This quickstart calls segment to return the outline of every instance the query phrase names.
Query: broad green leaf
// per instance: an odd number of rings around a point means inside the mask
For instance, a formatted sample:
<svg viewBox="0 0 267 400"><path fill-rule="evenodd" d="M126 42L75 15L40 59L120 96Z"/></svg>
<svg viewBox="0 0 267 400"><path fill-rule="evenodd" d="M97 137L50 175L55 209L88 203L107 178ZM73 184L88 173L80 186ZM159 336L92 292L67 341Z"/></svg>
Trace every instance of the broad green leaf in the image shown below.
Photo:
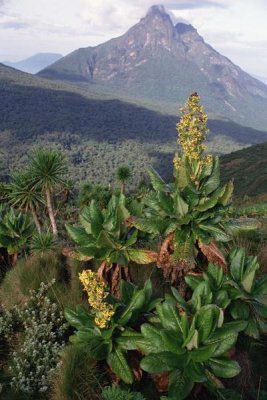
<svg viewBox="0 0 267 400"><path fill-rule="evenodd" d="M258 339L260 338L260 334L257 322L253 319L251 318L248 322L247 326L245 330L245 334L254 338L254 339Z"/></svg>
<svg viewBox="0 0 267 400"><path fill-rule="evenodd" d="M182 400L187 398L193 388L194 384L192 381L184 371L178 369L174 371L173 370L170 374L168 395L170 396L170 399L177 399Z"/></svg>
<svg viewBox="0 0 267 400"><path fill-rule="evenodd" d="M239 364L235 361L229 359L223 358L215 358L208 361L207 364L211 369L216 376L223 378L231 378L239 374L241 370Z"/></svg>
<svg viewBox="0 0 267 400"><path fill-rule="evenodd" d="M223 205L223 206L227 206L230 202L233 194L234 189L234 185L232 180L225 185L225 189L223 194L219 197L218 202L219 203Z"/></svg>
<svg viewBox="0 0 267 400"><path fill-rule="evenodd" d="M245 250L243 249L235 249L231 252L230 257L230 272L233 278L236 282L240 282L242 279L243 274L244 270L246 257Z"/></svg>
<svg viewBox="0 0 267 400"><path fill-rule="evenodd" d="M209 224L205 224L201 223L203 224L199 224L199 228L204 231L209 233L213 239L214 238L216 241L223 242L227 242L232 239L231 238L225 231L217 226Z"/></svg>
<svg viewBox="0 0 267 400"><path fill-rule="evenodd" d="M156 308L157 313L159 317L164 328L175 331L179 334L183 334L182 328L181 321L176 305L167 301L165 301L162 303L157 305Z"/></svg>
<svg viewBox="0 0 267 400"><path fill-rule="evenodd" d="M157 253L153 252L149 250L129 249L127 249L127 250L130 260L138 264L147 264L151 263L156 262L157 258Z"/></svg>
<svg viewBox="0 0 267 400"><path fill-rule="evenodd" d="M109 260L111 264L117 264L121 266L127 266L130 260L128 254L126 250L120 250L116 251L111 251L111 252L109 256Z"/></svg>
<svg viewBox="0 0 267 400"><path fill-rule="evenodd" d="M230 306L230 311L232 318L236 319L247 320L249 319L250 313L250 309L248 304L243 301L239 300L235 300Z"/></svg>
<svg viewBox="0 0 267 400"><path fill-rule="evenodd" d="M222 355L224 354L232 348L236 342L238 336L238 332L228 331L224 328L221 328L221 329L211 335L211 337L205 342L208 347L210 346L213 347L213 357L217 357Z"/></svg>
<svg viewBox="0 0 267 400"><path fill-rule="evenodd" d="M133 296L135 290L135 286L131 283L124 280L121 280L120 285L120 290L121 298L122 302L126 305L129 304Z"/></svg>
<svg viewBox="0 0 267 400"><path fill-rule="evenodd" d="M254 284L255 275L256 271L251 271L241 282L241 283L243 287L246 291L248 293L250 293L252 288L253 282Z"/></svg>
<svg viewBox="0 0 267 400"><path fill-rule="evenodd" d="M144 289L138 289L134 294L130 302L126 307L119 319L118 322L119 324L124 325L129 321L131 317L133 312L142 308L145 303L146 299L146 297Z"/></svg>
<svg viewBox="0 0 267 400"><path fill-rule="evenodd" d="M220 174L219 159L218 157L214 157L213 162L213 168L211 173L206 182L206 183L203 184L202 188L207 195L217 189L220 184Z"/></svg>
<svg viewBox="0 0 267 400"><path fill-rule="evenodd" d="M99 249L97 248L99 247L94 246L90 245L92 246L85 246L79 247L78 246L77 251L80 255L92 258L95 258L95 256Z"/></svg>
<svg viewBox="0 0 267 400"><path fill-rule="evenodd" d="M133 373L132 372L129 366L123 353L120 349L119 347L115 347L113 351L108 355L107 360L108 363L113 372L127 384L132 384L134 379Z"/></svg>
<svg viewBox="0 0 267 400"><path fill-rule="evenodd" d="M102 226L104 221L103 222L103 217L101 212L96 203L95 200L92 200L89 207L90 209L91 229L93 235L97 238L99 234L103 228Z"/></svg>
<svg viewBox="0 0 267 400"><path fill-rule="evenodd" d="M137 230L133 230L135 231L131 233L129 237L127 235L127 240L125 246L128 247L132 246L136 243L138 234L138 231Z"/></svg>
<svg viewBox="0 0 267 400"><path fill-rule="evenodd" d="M94 318L90 316L86 310L79 307L75 311L69 308L65 308L64 313L64 315L69 324L77 329L84 328L84 327L93 328L94 326L94 321L93 323Z"/></svg>
<svg viewBox="0 0 267 400"><path fill-rule="evenodd" d="M210 345L203 346L193 350L190 353L190 357L193 361L198 362L203 362L208 360L213 356L216 346L217 345L213 345L209 344Z"/></svg>
<svg viewBox="0 0 267 400"><path fill-rule="evenodd" d="M115 241L109 233L103 230L101 230L97 239L96 244L99 247L105 247L111 250L112 249L119 249L120 245L120 244Z"/></svg>
<svg viewBox="0 0 267 400"><path fill-rule="evenodd" d="M196 328L198 331L199 335L199 339L201 343L208 339L208 338L214 331L217 327L220 313L219 307L213 304L211 304L202 307L199 309L196 315Z"/></svg>
<svg viewBox="0 0 267 400"><path fill-rule="evenodd" d="M153 189L157 191L165 191L166 184L164 181L156 171L152 168L152 167L148 169L148 173L150 178Z"/></svg>
<svg viewBox="0 0 267 400"><path fill-rule="evenodd" d="M84 228L75 227L70 225L71 224L66 224L65 226L68 234L71 239L75 242L81 246L85 245L92 244L92 236L86 233L86 232Z"/></svg>
<svg viewBox="0 0 267 400"><path fill-rule="evenodd" d="M192 296L191 301L192 304L195 308L197 310L201 308L204 305L210 304L212 301L213 295L209 286L207 282L203 281L198 284L198 285L195 289Z"/></svg>
<svg viewBox="0 0 267 400"><path fill-rule="evenodd" d="M142 334L130 329L127 329L123 331L117 339L115 339L120 348L124 350L133 350L137 349L137 344L138 340L142 339Z"/></svg>
<svg viewBox="0 0 267 400"><path fill-rule="evenodd" d="M189 207L188 205L179 194L180 193L176 192L174 198L174 207L175 211L180 218L183 218L187 213L189 209Z"/></svg>
<svg viewBox="0 0 267 400"><path fill-rule="evenodd" d="M223 281L224 276L223 269L220 267L209 262L207 270L203 275L204 279L207 276L210 283L213 288L218 289L221 285Z"/></svg>
<svg viewBox="0 0 267 400"><path fill-rule="evenodd" d="M167 371L171 371L175 369L183 368L185 364L186 360L186 355L180 355L174 354L170 352L162 352L155 354L150 354L144 357L141 362L140 365L143 370L150 373L159 373Z"/></svg>
<svg viewBox="0 0 267 400"><path fill-rule="evenodd" d="M193 275L186 275L185 278L185 280L189 287L193 290L195 290L198 285L202 282L203 282L203 277L198 275L199 276Z"/></svg>
<svg viewBox="0 0 267 400"><path fill-rule="evenodd" d="M255 286L253 291L253 295L259 296L262 295L267 295L267 274L257 280L255 283Z"/></svg>
<svg viewBox="0 0 267 400"><path fill-rule="evenodd" d="M75 342L78 343L82 343L86 345L86 349L92 358L92 359L97 360L104 360L108 356L109 348L109 343L104 341L104 339L100 336L90 337L87 333L82 331L78 331L76 334L76 338Z"/></svg>

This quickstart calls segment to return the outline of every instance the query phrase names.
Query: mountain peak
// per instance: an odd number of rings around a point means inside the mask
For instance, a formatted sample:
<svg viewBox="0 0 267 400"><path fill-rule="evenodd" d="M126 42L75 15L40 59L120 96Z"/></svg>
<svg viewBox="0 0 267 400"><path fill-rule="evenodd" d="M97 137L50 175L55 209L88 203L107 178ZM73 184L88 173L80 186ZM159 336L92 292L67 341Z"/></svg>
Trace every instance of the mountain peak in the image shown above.
<svg viewBox="0 0 267 400"><path fill-rule="evenodd" d="M180 34L182 34L190 32L197 32L197 31L191 24L187 24L180 22L175 25L175 27L176 31Z"/></svg>
<svg viewBox="0 0 267 400"><path fill-rule="evenodd" d="M167 16L165 15L169 16L168 15L163 5L152 5L148 10L146 16L155 15L160 15L158 14L162 15Z"/></svg>

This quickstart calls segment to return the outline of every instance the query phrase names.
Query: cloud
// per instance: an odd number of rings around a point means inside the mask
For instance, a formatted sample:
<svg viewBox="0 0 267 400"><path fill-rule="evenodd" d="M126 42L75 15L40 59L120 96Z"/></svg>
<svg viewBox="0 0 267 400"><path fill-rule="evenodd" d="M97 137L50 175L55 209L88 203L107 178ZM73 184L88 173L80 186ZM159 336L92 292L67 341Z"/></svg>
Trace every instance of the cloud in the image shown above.
<svg viewBox="0 0 267 400"><path fill-rule="evenodd" d="M191 0L187 1L178 1L174 3L166 3L166 7L169 9L174 10L186 10L204 8L227 8L227 5L221 2L219 2L211 0Z"/></svg>
<svg viewBox="0 0 267 400"><path fill-rule="evenodd" d="M29 27L29 24L21 22L0 22L0 28L7 29L12 29L16 30L25 29Z"/></svg>

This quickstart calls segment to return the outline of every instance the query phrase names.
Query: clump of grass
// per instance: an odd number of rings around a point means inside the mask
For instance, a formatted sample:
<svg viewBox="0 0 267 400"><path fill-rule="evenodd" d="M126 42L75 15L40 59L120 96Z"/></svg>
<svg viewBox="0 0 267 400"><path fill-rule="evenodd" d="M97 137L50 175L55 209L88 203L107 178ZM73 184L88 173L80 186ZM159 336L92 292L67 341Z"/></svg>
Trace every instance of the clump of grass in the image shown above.
<svg viewBox="0 0 267 400"><path fill-rule="evenodd" d="M124 390L118 386L113 385L104 389L102 393L103 399L104 400L145 400L145 399L141 393L137 392L132 392L128 390Z"/></svg>
<svg viewBox="0 0 267 400"><path fill-rule="evenodd" d="M25 303L29 297L29 290L37 290L42 282L46 284L55 279L57 283L61 281L63 273L62 268L62 262L59 256L53 252L49 252L44 255L39 255L37 254L19 261L14 268L8 271L0 287L0 300L3 306L7 309L9 309L16 305L21 305ZM57 290L56 286L53 291Z"/></svg>
<svg viewBox="0 0 267 400"><path fill-rule="evenodd" d="M57 372L52 383L53 387L51 400L102 400L101 392L105 378L103 372L100 372L99 367L97 367L94 361L92 361L84 346L71 346L71 345L66 348L62 354L62 364L60 368Z"/></svg>
<svg viewBox="0 0 267 400"><path fill-rule="evenodd" d="M8 310L16 305L20 307L28 300L30 290L37 290L42 282L46 284L55 279L55 283L48 293L48 297L54 302L58 303L62 310L66 307L70 307L79 304L87 304L83 297L78 278L78 273L83 266L80 263L69 261L58 253L53 251L40 254L34 254L27 258L20 260L13 269L8 271L0 287L0 301L3 307Z"/></svg>

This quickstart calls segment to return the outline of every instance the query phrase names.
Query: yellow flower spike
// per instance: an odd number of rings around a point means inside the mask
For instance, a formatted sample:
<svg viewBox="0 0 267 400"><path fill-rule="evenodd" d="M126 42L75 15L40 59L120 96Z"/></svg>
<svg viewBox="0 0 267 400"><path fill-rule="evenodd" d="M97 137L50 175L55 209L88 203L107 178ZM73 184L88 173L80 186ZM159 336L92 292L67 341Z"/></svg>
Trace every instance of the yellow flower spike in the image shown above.
<svg viewBox="0 0 267 400"><path fill-rule="evenodd" d="M203 142L206 138L208 131L206 124L208 119L206 114L204 112L204 108L200 104L200 99L197 93L193 93L189 98L184 107L181 108L181 112L182 116L177 126L178 136L178 142L182 148L183 152L190 162L192 160L201 160L201 157L205 149Z"/></svg>
<svg viewBox="0 0 267 400"><path fill-rule="evenodd" d="M86 291L88 296L88 302L96 316L94 321L97 326L102 329L106 328L108 324L115 312L112 305L104 301L108 294L105 283L97 274L90 270L84 270L79 274L79 278L84 287L84 291Z"/></svg>

